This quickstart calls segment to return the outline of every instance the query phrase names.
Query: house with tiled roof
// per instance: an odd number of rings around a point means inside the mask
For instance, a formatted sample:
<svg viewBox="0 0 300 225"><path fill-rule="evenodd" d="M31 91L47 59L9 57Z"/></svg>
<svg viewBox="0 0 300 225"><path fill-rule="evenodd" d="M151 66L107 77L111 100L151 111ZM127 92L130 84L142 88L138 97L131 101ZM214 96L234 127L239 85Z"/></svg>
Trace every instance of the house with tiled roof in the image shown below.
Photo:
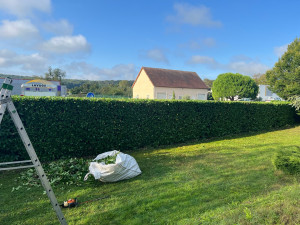
<svg viewBox="0 0 300 225"><path fill-rule="evenodd" d="M174 94L176 99L180 99L187 98L195 100L207 100L207 94L209 89L201 79L196 72L174 70L155 68L146 67L142 67L135 81L132 86L133 92L133 98L148 99L172 99Z"/></svg>

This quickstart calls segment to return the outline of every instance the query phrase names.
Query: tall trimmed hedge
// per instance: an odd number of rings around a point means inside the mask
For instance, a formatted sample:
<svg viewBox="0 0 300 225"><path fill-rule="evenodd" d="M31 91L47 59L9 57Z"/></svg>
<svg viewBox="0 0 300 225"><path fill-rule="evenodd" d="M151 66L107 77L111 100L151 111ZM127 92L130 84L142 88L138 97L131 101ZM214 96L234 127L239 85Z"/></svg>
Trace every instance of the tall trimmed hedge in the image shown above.
<svg viewBox="0 0 300 225"><path fill-rule="evenodd" d="M46 98L20 97L14 96L13 100L33 145L41 160L46 161L67 157L95 156L100 153L114 149L121 150L129 150L141 148L147 146L154 146L181 143L192 140L199 140L204 138L217 137L244 132L266 130L293 124L295 120L295 110L286 103L213 102L209 101L198 101L128 100L65 98ZM27 159L27 154L12 121L6 112L2 122L0 132L0 155L1 161Z"/></svg>

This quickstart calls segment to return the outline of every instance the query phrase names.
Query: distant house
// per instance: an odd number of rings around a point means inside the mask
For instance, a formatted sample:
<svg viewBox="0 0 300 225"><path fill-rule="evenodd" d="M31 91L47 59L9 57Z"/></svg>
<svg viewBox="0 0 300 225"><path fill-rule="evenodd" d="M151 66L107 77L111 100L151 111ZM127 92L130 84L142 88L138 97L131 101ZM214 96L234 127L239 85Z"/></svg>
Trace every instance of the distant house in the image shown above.
<svg viewBox="0 0 300 225"><path fill-rule="evenodd" d="M259 89L258 96L256 97L261 98L262 101L266 101L279 100L284 100L282 99L275 93L274 93L268 89L268 85L259 85Z"/></svg>
<svg viewBox="0 0 300 225"><path fill-rule="evenodd" d="M183 97L188 97L195 100L207 100L207 94L209 89L201 79L197 73L184 71L164 69L146 67L142 67L135 81L132 86L133 90L133 98L148 99L172 99L174 92L175 96L175 99L183 99Z"/></svg>
<svg viewBox="0 0 300 225"><path fill-rule="evenodd" d="M35 96L66 96L67 92L67 90L66 86L62 85L61 85L60 81L48 81L40 79L33 80L31 79L13 79L12 84L13 86L12 95L16 95ZM0 78L0 85L3 83L5 78Z"/></svg>

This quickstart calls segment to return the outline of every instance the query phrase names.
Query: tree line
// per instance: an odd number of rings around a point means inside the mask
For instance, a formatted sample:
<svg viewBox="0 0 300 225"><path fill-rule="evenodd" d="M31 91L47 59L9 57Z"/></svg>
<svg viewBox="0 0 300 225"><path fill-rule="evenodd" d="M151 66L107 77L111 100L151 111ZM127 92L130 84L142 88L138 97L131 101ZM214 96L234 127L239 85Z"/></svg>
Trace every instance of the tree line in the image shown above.
<svg viewBox="0 0 300 225"><path fill-rule="evenodd" d="M69 90L72 95L81 94L85 94L89 92L93 92L94 94L103 95L117 95L121 96L132 97L132 91L131 87L134 81L123 80L119 81L86 81L79 86L76 86Z"/></svg>

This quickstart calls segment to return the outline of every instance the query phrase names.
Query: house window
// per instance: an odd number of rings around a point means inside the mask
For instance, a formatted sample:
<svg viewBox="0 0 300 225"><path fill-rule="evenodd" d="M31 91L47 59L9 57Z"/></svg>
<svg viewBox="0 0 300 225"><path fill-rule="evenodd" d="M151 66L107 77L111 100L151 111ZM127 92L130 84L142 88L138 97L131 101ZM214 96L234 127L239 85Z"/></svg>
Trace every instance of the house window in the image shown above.
<svg viewBox="0 0 300 225"><path fill-rule="evenodd" d="M205 94L198 94L197 97L198 100L207 100L205 98Z"/></svg>
<svg viewBox="0 0 300 225"><path fill-rule="evenodd" d="M166 99L166 93L162 92L158 92L157 95L157 99Z"/></svg>
<svg viewBox="0 0 300 225"><path fill-rule="evenodd" d="M52 90L53 89L49 89L50 93Z"/></svg>
<svg viewBox="0 0 300 225"><path fill-rule="evenodd" d="M30 88L26 88L26 91L30 91Z"/></svg>
<svg viewBox="0 0 300 225"><path fill-rule="evenodd" d="M172 99L173 96L170 94L168 95L168 99Z"/></svg>

